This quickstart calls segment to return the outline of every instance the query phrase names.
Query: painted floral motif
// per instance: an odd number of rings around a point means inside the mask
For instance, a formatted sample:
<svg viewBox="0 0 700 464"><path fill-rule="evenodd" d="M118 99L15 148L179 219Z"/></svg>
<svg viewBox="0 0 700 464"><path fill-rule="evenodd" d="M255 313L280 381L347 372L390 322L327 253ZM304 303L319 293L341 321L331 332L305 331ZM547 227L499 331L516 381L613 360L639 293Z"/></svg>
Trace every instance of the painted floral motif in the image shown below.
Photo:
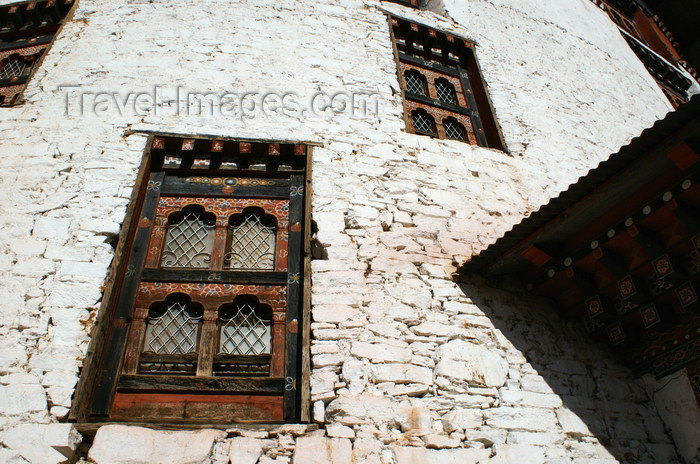
<svg viewBox="0 0 700 464"><path fill-rule="evenodd" d="M634 284L632 280L628 277L618 282L618 288L621 296L626 297L630 296L636 292Z"/></svg>
<svg viewBox="0 0 700 464"><path fill-rule="evenodd" d="M230 297L232 301L237 295L255 295L261 302L270 306L273 311L286 311L287 286L273 285L247 285L212 283L184 283L162 282L140 282L137 300L145 302L161 300L172 293L183 293L188 295L194 300L221 297Z"/></svg>
<svg viewBox="0 0 700 464"><path fill-rule="evenodd" d="M248 178L226 177L188 177L183 181L190 183L199 183L213 185L215 186L222 185L233 187L234 186L248 187L255 186L265 186L276 185L275 180L266 179Z"/></svg>
<svg viewBox="0 0 700 464"><path fill-rule="evenodd" d="M235 199L227 198L178 197L170 196L162 196L159 200L157 211L157 216L162 217L166 217L173 212L178 211L189 205L198 205L204 207L206 211L214 213L218 218L227 218L234 214L241 213L245 208L252 207L260 207L267 213L275 216L279 222L284 221L288 221L288 200L273 200L250 198Z"/></svg>
<svg viewBox="0 0 700 464"><path fill-rule="evenodd" d="M296 378L289 376L285 378L285 391L292 391L297 389L296 382Z"/></svg>
<svg viewBox="0 0 700 464"><path fill-rule="evenodd" d="M654 269L656 273L657 277L661 277L669 273L673 270L670 262L667 256L662 256L654 262Z"/></svg>
<svg viewBox="0 0 700 464"><path fill-rule="evenodd" d="M687 306L691 304L697 300L697 295L694 290L691 284L687 284L677 290L678 297L683 307Z"/></svg>
<svg viewBox="0 0 700 464"><path fill-rule="evenodd" d="M652 304L642 309L641 312L642 319L645 329L659 322L660 320L658 313L654 305Z"/></svg>
<svg viewBox="0 0 700 464"><path fill-rule="evenodd" d="M587 305L588 311L591 316L594 316L602 312L602 307L601 302L599 298L593 298L589 300L588 299Z"/></svg>
<svg viewBox="0 0 700 464"><path fill-rule="evenodd" d="M625 338L624 330L623 329L622 324L618 323L608 328L608 335L611 343L616 344L621 343Z"/></svg>

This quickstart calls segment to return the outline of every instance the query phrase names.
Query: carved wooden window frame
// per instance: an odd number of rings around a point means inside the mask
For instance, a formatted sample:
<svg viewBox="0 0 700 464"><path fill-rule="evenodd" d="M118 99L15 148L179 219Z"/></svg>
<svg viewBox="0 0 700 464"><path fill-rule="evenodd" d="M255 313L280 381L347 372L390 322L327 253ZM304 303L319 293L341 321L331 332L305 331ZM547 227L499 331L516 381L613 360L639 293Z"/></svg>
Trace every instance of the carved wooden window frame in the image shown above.
<svg viewBox="0 0 700 464"><path fill-rule="evenodd" d="M17 3L0 7L0 70L13 61L20 60L25 62L24 69L20 72L0 80L0 107L12 106L21 103L23 92L31 76L35 70L74 6L74 0L43 0Z"/></svg>
<svg viewBox="0 0 700 464"><path fill-rule="evenodd" d="M443 125L444 119L456 120L465 130L466 142L475 145L494 148L505 151L505 145L492 108L474 51L474 44L469 41L396 16L389 16L390 31L395 53L403 98L407 132L444 139L449 138ZM427 84L428 95L420 95L409 91L404 77L408 73L419 73ZM435 122L436 129L434 133L419 130L414 126L413 113L419 110L426 111ZM446 81L454 90L455 103L449 103L439 97L436 85L440 81Z"/></svg>
<svg viewBox="0 0 700 464"><path fill-rule="evenodd" d="M96 327L76 393L71 418L80 424L108 421L181 424L223 424L239 422L304 422L309 420L308 360L309 260L309 175L311 147L307 144L277 143L152 135L149 140L138 183L127 216ZM165 245L169 216L194 204L215 215L215 233L208 267L162 267L161 254ZM247 211L262 211L276 218L274 268L267 270L233 270L224 268L224 255L230 244L229 218ZM143 347L147 332L154 305L163 304L175 295L184 295L203 308L197 332L197 343L193 353L155 353ZM256 311L270 311L270 352L240 355L219 352L223 327L221 308L235 303L241 297ZM143 365L161 364L165 369L143 369ZM186 366L168 371L171 365Z"/></svg>

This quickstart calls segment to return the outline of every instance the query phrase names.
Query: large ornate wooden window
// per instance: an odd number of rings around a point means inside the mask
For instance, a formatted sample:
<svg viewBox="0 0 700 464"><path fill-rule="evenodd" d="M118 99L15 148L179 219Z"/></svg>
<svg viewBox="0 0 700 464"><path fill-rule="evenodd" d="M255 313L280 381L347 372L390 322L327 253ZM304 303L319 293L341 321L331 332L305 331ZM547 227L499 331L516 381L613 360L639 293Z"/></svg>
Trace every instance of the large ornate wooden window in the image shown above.
<svg viewBox="0 0 700 464"><path fill-rule="evenodd" d="M105 321L112 321L101 347L95 347L94 373L96 384L84 412L75 414L78 421L120 420L146 422L214 423L244 421L301 420L299 379L301 362L300 336L303 275L302 240L304 229L306 145L299 145L154 137L151 143L150 168L134 213L138 219L129 236L115 284L121 290L112 296Z"/></svg>
<svg viewBox="0 0 700 464"><path fill-rule="evenodd" d="M610 18L619 28L621 33L632 49L645 66L674 107L688 101L688 91L692 85L692 81L679 70L682 66L691 74L697 76L694 70L688 66L681 56L677 49L677 43L656 16L637 2L628 0L593 0L597 5L608 14Z"/></svg>
<svg viewBox="0 0 700 464"><path fill-rule="evenodd" d="M399 77L403 90L408 130L413 133L462 141L503 150L504 146L501 135L496 123L474 53L474 45L469 41L399 18L391 17L392 35L398 55Z"/></svg>
<svg viewBox="0 0 700 464"><path fill-rule="evenodd" d="M17 3L7 6L0 7L0 106L8 106L17 103L22 92L35 66L50 44L54 36L62 24L73 5L73 0L46 0Z"/></svg>

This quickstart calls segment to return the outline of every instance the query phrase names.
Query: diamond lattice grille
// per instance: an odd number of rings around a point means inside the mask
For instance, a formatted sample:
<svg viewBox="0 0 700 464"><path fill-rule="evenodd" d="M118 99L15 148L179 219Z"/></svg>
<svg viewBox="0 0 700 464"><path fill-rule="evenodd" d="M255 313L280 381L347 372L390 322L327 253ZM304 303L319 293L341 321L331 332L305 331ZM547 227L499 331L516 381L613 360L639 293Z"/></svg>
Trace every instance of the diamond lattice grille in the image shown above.
<svg viewBox="0 0 700 464"><path fill-rule="evenodd" d="M461 141L465 141L466 139L465 131L462 125L456 122L449 120L445 120L444 125L445 131L447 138Z"/></svg>
<svg viewBox="0 0 700 464"><path fill-rule="evenodd" d="M262 319L256 314L254 306L247 303L237 305L235 314L229 319L221 319L222 325L221 330L220 353L238 355L254 355L266 353L270 353L271 338L270 321Z"/></svg>
<svg viewBox="0 0 700 464"><path fill-rule="evenodd" d="M427 95L425 83L419 74L414 72L409 72L405 74L406 86L406 90L407 92L424 96Z"/></svg>
<svg viewBox="0 0 700 464"><path fill-rule="evenodd" d="M209 266L214 237L214 225L204 222L198 213L187 213L180 222L168 227L166 242L162 257L161 266L166 267L186 267L205 268Z"/></svg>
<svg viewBox="0 0 700 464"><path fill-rule="evenodd" d="M436 92L439 100L445 103L452 104L456 104L456 98L455 91L452 85L442 80L435 80L435 86Z"/></svg>
<svg viewBox="0 0 700 464"><path fill-rule="evenodd" d="M169 304L164 314L160 317L149 319L145 337L144 350L161 354L186 354L196 351L199 323L201 316L193 317L186 311L188 303L184 302L174 302Z"/></svg>
<svg viewBox="0 0 700 464"><path fill-rule="evenodd" d="M413 121L415 129L418 131L433 133L435 132L433 122L430 117L426 114L422 112L417 111L413 113Z"/></svg>
<svg viewBox="0 0 700 464"><path fill-rule="evenodd" d="M23 73L27 66L24 60L20 59L10 59L0 70L0 80L10 79L14 77L19 77Z"/></svg>
<svg viewBox="0 0 700 464"><path fill-rule="evenodd" d="M260 215L255 215L251 214L246 216L241 224L236 226L232 226L232 237L230 253L227 256L230 268L234 269L249 270L272 270L274 266L275 238L275 232L274 227L267 226L262 223Z"/></svg>

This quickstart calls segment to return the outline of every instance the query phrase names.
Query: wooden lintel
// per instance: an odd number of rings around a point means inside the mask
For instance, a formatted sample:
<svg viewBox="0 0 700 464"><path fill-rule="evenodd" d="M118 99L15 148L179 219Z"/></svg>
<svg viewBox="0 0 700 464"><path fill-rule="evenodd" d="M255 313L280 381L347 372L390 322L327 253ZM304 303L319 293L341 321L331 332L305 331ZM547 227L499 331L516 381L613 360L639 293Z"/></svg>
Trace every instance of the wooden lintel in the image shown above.
<svg viewBox="0 0 700 464"><path fill-rule="evenodd" d="M118 389L123 390L137 390L144 391L149 390L188 391L192 392L205 391L209 393L217 392L256 393L284 393L284 378L254 377L215 377L211 376L191 377L168 375L122 375L119 380Z"/></svg>

